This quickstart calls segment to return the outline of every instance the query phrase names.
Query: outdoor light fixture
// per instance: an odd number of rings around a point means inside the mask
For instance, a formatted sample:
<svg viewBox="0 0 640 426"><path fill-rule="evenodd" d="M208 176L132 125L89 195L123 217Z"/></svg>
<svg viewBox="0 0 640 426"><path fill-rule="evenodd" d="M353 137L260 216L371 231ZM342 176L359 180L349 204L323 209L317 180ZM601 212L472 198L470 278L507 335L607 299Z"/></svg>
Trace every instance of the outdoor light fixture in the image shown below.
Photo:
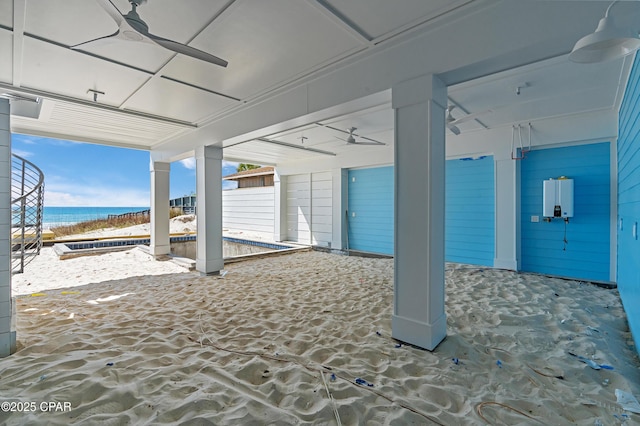
<svg viewBox="0 0 640 426"><path fill-rule="evenodd" d="M640 39L637 32L627 29L617 28L609 14L612 7L619 0L614 0L607 9L604 17L600 20L595 32L587 35L580 39L575 45L569 56L570 61L581 63L591 63L602 62L623 57L634 52L640 48Z"/></svg>

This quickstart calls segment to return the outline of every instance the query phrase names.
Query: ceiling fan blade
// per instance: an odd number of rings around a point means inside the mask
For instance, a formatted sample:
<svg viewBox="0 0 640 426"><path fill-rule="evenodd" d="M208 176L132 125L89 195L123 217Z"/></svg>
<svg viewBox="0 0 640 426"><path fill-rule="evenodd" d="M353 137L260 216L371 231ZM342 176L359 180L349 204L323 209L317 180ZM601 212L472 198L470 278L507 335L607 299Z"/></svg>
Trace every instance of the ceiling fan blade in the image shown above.
<svg viewBox="0 0 640 426"><path fill-rule="evenodd" d="M223 67L227 67L228 62L220 58L210 54L189 46L148 33L142 35L147 37L152 41L165 48L174 52L188 56Z"/></svg>
<svg viewBox="0 0 640 426"><path fill-rule="evenodd" d="M364 139L370 142L371 143L355 142L358 144L377 145L386 145L386 143L367 137L353 133L353 136L362 139Z"/></svg>
<svg viewBox="0 0 640 426"><path fill-rule="evenodd" d="M131 25L127 20L126 16L122 15L117 7L109 0L96 0L98 3L109 15L116 23L119 29L111 35L101 37L78 44L70 47L75 49L88 44L102 41L103 42L108 39L118 39L128 41L138 41L151 43L148 34Z"/></svg>
<svg viewBox="0 0 640 426"><path fill-rule="evenodd" d="M387 145L385 144L386 143L374 141L372 142L354 141L356 142L351 142L351 144L360 145L365 145L380 146Z"/></svg>
<svg viewBox="0 0 640 426"><path fill-rule="evenodd" d="M122 22L126 22L124 16L120 12L118 8L109 0L96 0L101 7L105 10L116 23L121 28Z"/></svg>
<svg viewBox="0 0 640 426"><path fill-rule="evenodd" d="M483 115L494 112L490 109L486 110L469 114L458 119L453 120L450 124L455 125L469 121L475 120L477 118Z"/></svg>
<svg viewBox="0 0 640 426"><path fill-rule="evenodd" d="M84 46L88 44L94 44L94 46L96 42L100 42L102 44L106 44L106 42L108 42L112 41L112 39L122 38L120 30L118 30L112 34L87 41L71 46L69 47L72 49L77 49Z"/></svg>

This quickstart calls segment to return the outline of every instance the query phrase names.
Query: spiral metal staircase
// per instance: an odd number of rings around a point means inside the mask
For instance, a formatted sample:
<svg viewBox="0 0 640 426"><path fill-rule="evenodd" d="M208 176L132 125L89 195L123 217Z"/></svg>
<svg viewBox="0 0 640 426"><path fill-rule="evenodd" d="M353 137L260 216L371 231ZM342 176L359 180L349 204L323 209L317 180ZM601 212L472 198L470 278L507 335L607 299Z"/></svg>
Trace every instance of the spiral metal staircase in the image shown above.
<svg viewBox="0 0 640 426"><path fill-rule="evenodd" d="M42 231L44 184L44 176L41 170L31 162L17 155L12 154L11 182L11 220L12 232L11 241L12 261L11 270L13 274L22 273L26 265L34 259L40 252L42 245Z"/></svg>

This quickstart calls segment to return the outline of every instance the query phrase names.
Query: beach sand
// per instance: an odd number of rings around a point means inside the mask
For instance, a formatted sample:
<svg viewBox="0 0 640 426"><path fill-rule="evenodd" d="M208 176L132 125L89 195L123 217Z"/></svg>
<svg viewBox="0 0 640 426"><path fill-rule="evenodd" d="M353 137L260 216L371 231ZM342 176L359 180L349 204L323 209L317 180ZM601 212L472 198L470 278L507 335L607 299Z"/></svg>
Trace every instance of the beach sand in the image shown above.
<svg viewBox="0 0 640 426"><path fill-rule="evenodd" d="M604 425L639 424L640 415L622 411L616 401L615 388L640 396L640 367L617 291L579 282L457 264L446 265L447 338L432 353L399 343L390 337L393 296L393 260L350 257L313 251L228 264L226 275L205 277L185 270L162 270L173 263L156 261L139 249L62 261L44 253L40 265L13 279L17 303L18 352L0 361L0 394L3 400L38 403L35 413L0 413L0 423L10 425L41 424L212 424L221 425L306 424L337 424L337 415L342 425L477 424L595 425L598 418ZM40 402L67 402L71 411L42 412ZM594 370L569 352L612 366L615 370ZM32 280L30 287L20 280Z"/></svg>

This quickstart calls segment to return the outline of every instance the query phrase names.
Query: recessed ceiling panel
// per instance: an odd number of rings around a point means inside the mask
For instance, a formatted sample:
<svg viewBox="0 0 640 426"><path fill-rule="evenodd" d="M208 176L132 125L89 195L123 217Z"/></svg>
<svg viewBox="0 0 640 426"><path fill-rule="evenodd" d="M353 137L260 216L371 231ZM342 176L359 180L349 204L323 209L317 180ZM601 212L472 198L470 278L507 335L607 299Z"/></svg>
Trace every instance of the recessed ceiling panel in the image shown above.
<svg viewBox="0 0 640 426"><path fill-rule="evenodd" d="M377 39L402 28L406 28L430 20L456 8L463 4L471 2L468 0L396 0L392 1L386 0L325 0L328 5L345 17L372 38Z"/></svg>
<svg viewBox="0 0 640 426"><path fill-rule="evenodd" d="M105 93L98 96L98 101L107 105L119 106L129 95L133 91L147 80L149 76L143 73L70 50L25 37L22 73L22 86L68 96L85 100L93 100L93 93L88 93L88 89L101 91Z"/></svg>
<svg viewBox="0 0 640 426"><path fill-rule="evenodd" d="M0 0L0 25L12 28L13 26L13 0Z"/></svg>
<svg viewBox="0 0 640 426"><path fill-rule="evenodd" d="M13 53L12 36L10 32L6 31L0 30L0 52L3 52L0 61L0 81L7 83L12 83L12 69L13 59L12 61Z"/></svg>
<svg viewBox="0 0 640 426"><path fill-rule="evenodd" d="M50 40L67 45L74 45L115 32L117 26L95 0L40 0L27 2L25 25L25 32Z"/></svg>
<svg viewBox="0 0 640 426"><path fill-rule="evenodd" d="M569 96L562 94L558 96L535 100L517 105L511 105L506 108L496 109L493 113L487 114L479 118L484 123L490 127L496 127L502 125L552 117L576 114L604 109L611 108L615 99L615 92L608 87L593 87L595 88L582 90Z"/></svg>
<svg viewBox="0 0 640 426"><path fill-rule="evenodd" d="M613 107L616 97L616 90L622 66L622 60L586 65L573 63L564 58L557 58L548 61L508 71L454 86L449 89L449 97L471 114L490 109L494 112L478 117L481 121L491 127L496 125L551 116L553 114L571 114ZM454 108L454 115L457 119L466 114Z"/></svg>
<svg viewBox="0 0 640 426"><path fill-rule="evenodd" d="M162 72L172 77L182 79L197 85L243 99L276 87L284 82L305 74L313 69L351 51L360 46L354 37L316 9L303 1L296 0L240 1L238 5L226 13L198 36L191 45L227 60L229 64L226 69L197 63L189 58L179 56Z"/></svg>
<svg viewBox="0 0 640 426"><path fill-rule="evenodd" d="M369 142L366 137L385 144L392 147L394 123L393 110L389 104L381 107L365 110L313 124L269 135L268 138L299 146L324 150L339 154L351 152L353 148L362 150L369 149L378 149L384 146L359 145L347 144L348 128L356 127L354 133L356 141Z"/></svg>
<svg viewBox="0 0 640 426"><path fill-rule="evenodd" d="M67 45L75 45L114 33L119 28L106 11L99 6L96 0L48 0L47 7L28 8L26 27L27 32L43 38ZM217 14L224 1L191 0L178 2L167 0L152 0L138 7L138 14L149 26L149 31L153 34L185 44L202 30ZM110 39L85 44L80 49L149 71L155 72L172 57L174 53L153 44ZM113 0L120 12L125 14L132 8L127 0Z"/></svg>
<svg viewBox="0 0 640 426"><path fill-rule="evenodd" d="M235 101L182 84L158 77L148 82L127 101L126 108L195 123L219 111L236 104Z"/></svg>
<svg viewBox="0 0 640 426"><path fill-rule="evenodd" d="M81 50L123 64L131 66L145 71L151 74L157 72L175 54L159 46L147 43L132 42L121 40L112 39L93 43L82 46Z"/></svg>

